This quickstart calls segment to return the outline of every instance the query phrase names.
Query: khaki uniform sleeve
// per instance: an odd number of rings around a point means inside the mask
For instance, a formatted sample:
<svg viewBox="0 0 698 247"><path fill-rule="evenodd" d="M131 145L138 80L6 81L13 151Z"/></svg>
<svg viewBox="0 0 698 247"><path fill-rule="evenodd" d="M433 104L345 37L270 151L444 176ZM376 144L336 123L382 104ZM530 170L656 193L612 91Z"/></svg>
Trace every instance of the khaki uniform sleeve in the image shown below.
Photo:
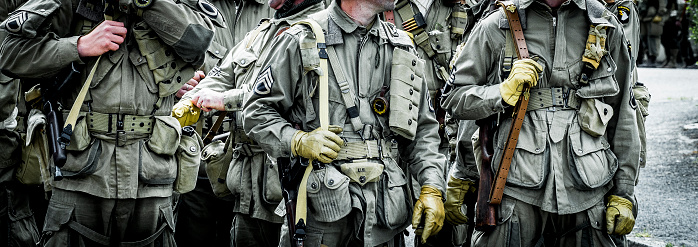
<svg viewBox="0 0 698 247"><path fill-rule="evenodd" d="M444 167L447 161L444 155L439 152L440 139L438 135L439 124L436 119L430 98L426 79L422 84L420 91L421 97L420 107L417 121L418 125L414 140L409 143L406 148L401 149L401 157L409 166L413 177L417 178L420 185L431 185L438 189L445 195Z"/></svg>
<svg viewBox="0 0 698 247"><path fill-rule="evenodd" d="M40 37L28 39L17 36L9 35L3 44L0 53L0 67L4 71L2 72L24 78L45 78L54 76L73 62L81 62L77 48L77 41L80 36L75 36L64 38L60 38L54 33L50 33Z"/></svg>
<svg viewBox="0 0 698 247"><path fill-rule="evenodd" d="M274 159L281 157L291 157L291 139L296 130L289 121L282 116L289 116L293 107L303 107L301 103L296 101L304 98L299 89L303 83L301 75L303 71L299 44L296 38L287 31L273 40L269 55L262 63L262 70L253 86L253 91L249 99L245 104L243 113L244 119L243 126L247 135L259 143L265 152Z"/></svg>
<svg viewBox="0 0 698 247"><path fill-rule="evenodd" d="M492 15L476 26L465 45L461 54L456 59L451 73L451 77L447 83L441 102L442 107L455 119L464 120L475 120L484 118L503 111L505 107L500 94L498 73L494 73L498 68L497 59L493 59L492 54L499 54L501 45L505 43L505 37L495 22L501 13Z"/></svg>
<svg viewBox="0 0 698 247"><path fill-rule="evenodd" d="M143 18L162 40L166 44L174 48L174 51L186 62L191 63L195 67L199 67L204 63L205 57L205 53L210 44L214 34L214 26L210 19L202 13L193 10L185 4L178 4L171 0L160 0L152 2L153 4L143 12Z"/></svg>
<svg viewBox="0 0 698 247"><path fill-rule="evenodd" d="M639 174L640 154L640 143L638 125L636 117L636 113L637 103L633 95L632 89L631 60L627 48L627 42L623 33L622 29L615 29L609 36L607 47L609 47L609 54L616 64L617 68L615 76L621 91L615 96L605 98L606 103L614 107L615 114L609 122L607 129L607 136L613 152L618 158L619 166L614 176L614 187L611 191L612 194L626 198L634 203L634 191L635 183Z"/></svg>

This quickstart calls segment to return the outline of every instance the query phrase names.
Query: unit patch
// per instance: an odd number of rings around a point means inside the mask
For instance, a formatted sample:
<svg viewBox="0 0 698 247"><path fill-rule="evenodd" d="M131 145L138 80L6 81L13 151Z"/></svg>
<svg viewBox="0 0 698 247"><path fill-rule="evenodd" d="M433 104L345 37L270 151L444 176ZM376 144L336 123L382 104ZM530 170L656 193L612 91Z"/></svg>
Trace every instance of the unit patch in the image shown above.
<svg viewBox="0 0 698 247"><path fill-rule="evenodd" d="M28 17L26 12L22 11L18 12L17 12L8 18L5 23L5 29L12 33L17 34L21 34L22 27L25 22L27 21Z"/></svg>
<svg viewBox="0 0 698 247"><path fill-rule="evenodd" d="M267 95L271 93L271 91L274 81L272 74L271 67L267 66L259 75L255 83L254 90L255 94L260 95Z"/></svg>
<svg viewBox="0 0 698 247"><path fill-rule="evenodd" d="M216 7L210 3L207 3L209 2L203 0L199 0L198 2L198 6L201 11L209 17L213 19L216 19L218 15L218 11Z"/></svg>
<svg viewBox="0 0 698 247"><path fill-rule="evenodd" d="M629 22L630 20L630 10L628 7L622 6L618 6L617 9L617 16L621 23L625 24Z"/></svg>

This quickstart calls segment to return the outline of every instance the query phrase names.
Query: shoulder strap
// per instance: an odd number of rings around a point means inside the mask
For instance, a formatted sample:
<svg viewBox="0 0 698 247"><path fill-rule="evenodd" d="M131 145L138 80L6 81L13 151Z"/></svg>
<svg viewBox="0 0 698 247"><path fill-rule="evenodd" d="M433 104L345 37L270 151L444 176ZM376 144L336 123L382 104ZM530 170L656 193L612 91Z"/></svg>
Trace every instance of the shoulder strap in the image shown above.
<svg viewBox="0 0 698 247"><path fill-rule="evenodd" d="M256 38L260 33L262 31L270 27L271 25L269 19L264 19L254 30L250 32L250 37L245 47L248 48L252 45Z"/></svg>
<svg viewBox="0 0 698 247"><path fill-rule="evenodd" d="M396 8L395 8L400 16L403 20L402 27L403 25L403 30L409 32L413 36L415 44L421 48L426 53L429 58L433 57L436 53L432 48L430 43L428 33L424 30L427 26L426 20L423 15L419 12L415 13L413 9L409 0L402 0L397 2Z"/></svg>

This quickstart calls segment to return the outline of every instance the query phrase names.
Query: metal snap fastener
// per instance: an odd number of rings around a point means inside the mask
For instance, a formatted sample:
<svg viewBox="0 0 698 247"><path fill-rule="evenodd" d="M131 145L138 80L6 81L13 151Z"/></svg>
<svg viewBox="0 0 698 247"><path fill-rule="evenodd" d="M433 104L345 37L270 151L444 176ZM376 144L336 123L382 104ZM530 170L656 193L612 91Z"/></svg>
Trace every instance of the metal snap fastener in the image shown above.
<svg viewBox="0 0 698 247"><path fill-rule="evenodd" d="M412 120L410 118L408 121L408 125L411 125L412 124Z"/></svg>
<svg viewBox="0 0 698 247"><path fill-rule="evenodd" d="M612 68L608 68L607 71L610 72L612 71Z"/></svg>
<svg viewBox="0 0 698 247"><path fill-rule="evenodd" d="M334 180L332 179L331 178L328 182L329 185L333 185L334 184Z"/></svg>
<svg viewBox="0 0 698 247"><path fill-rule="evenodd" d="M361 176L359 179L360 182L363 183L366 181L366 177L365 176Z"/></svg>
<svg viewBox="0 0 698 247"><path fill-rule="evenodd" d="M410 109L408 110L412 110L413 106L411 103L408 108Z"/></svg>
<svg viewBox="0 0 698 247"><path fill-rule="evenodd" d="M538 152L541 150L538 148L537 147L535 151Z"/></svg>
<svg viewBox="0 0 698 247"><path fill-rule="evenodd" d="M246 60L244 59L243 58L240 62L242 63L240 64L244 64L242 65L246 64Z"/></svg>
<svg viewBox="0 0 698 247"><path fill-rule="evenodd" d="M416 60L412 60L412 66L416 66Z"/></svg>
<svg viewBox="0 0 698 247"><path fill-rule="evenodd" d="M578 152L580 152L580 153L584 151L580 148L579 150L578 148Z"/></svg>
<svg viewBox="0 0 698 247"><path fill-rule="evenodd" d="M316 183L312 183L311 186L312 189L317 189L318 185Z"/></svg>
<svg viewBox="0 0 698 247"><path fill-rule="evenodd" d="M607 115L608 113L608 109L606 108L604 108L604 115Z"/></svg>
<svg viewBox="0 0 698 247"><path fill-rule="evenodd" d="M409 92L410 95L413 95L414 92L413 89L410 89Z"/></svg>
<svg viewBox="0 0 698 247"><path fill-rule="evenodd" d="M217 50L216 49L215 54L219 54L221 52Z"/></svg>
<svg viewBox="0 0 698 247"><path fill-rule="evenodd" d="M191 146L190 149L191 152L196 152L197 149L195 148L197 147Z"/></svg>
<svg viewBox="0 0 698 247"><path fill-rule="evenodd" d="M411 80L414 80L414 74L410 74L412 75L410 76Z"/></svg>

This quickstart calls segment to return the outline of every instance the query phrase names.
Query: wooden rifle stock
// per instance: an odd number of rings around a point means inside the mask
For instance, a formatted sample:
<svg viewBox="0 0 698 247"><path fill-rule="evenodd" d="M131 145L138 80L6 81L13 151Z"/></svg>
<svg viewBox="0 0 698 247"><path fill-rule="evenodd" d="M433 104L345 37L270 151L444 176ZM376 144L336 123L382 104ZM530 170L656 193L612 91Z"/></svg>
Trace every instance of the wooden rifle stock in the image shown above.
<svg viewBox="0 0 698 247"><path fill-rule="evenodd" d="M488 232L492 231L496 226L496 219L494 206L489 203L489 197L492 186L493 178L493 172L491 168L491 161L493 150L490 139L494 131L492 121L487 121L487 118L482 125L478 122L479 128L479 141L481 149L481 161L479 165L479 176L478 191L476 208L475 212L476 216L475 228L479 231Z"/></svg>

